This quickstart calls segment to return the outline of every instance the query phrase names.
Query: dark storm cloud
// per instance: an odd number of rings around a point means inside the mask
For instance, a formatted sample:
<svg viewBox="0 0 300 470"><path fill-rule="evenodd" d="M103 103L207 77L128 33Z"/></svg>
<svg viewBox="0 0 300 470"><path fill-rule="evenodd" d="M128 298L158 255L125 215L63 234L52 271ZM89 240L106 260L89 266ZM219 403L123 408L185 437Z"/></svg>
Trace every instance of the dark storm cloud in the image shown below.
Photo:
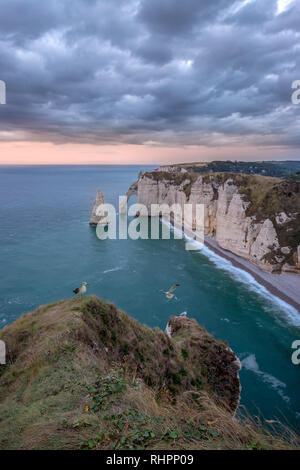
<svg viewBox="0 0 300 470"><path fill-rule="evenodd" d="M157 32L163 35L177 35L183 33L189 33L204 23L215 20L221 10L230 3L226 0L200 0L187 0L174 4L174 0L142 0L138 16L148 27L152 31Z"/></svg>
<svg viewBox="0 0 300 470"><path fill-rule="evenodd" d="M2 38L21 43L29 39L33 39L39 37L42 33L54 28L61 26L64 22L64 7L58 1L52 0L47 0L47 7L45 8L44 2L38 2L35 0L3 0L1 2L0 29Z"/></svg>
<svg viewBox="0 0 300 470"><path fill-rule="evenodd" d="M43 3L32 0L2 0L0 10L0 78L7 83L7 105L0 107L0 140L32 140L57 142L124 143L141 143L153 141L165 144L188 145L223 145L234 143L269 145L299 146L299 108L291 104L291 82L300 78L298 23L295 19L299 13L299 5L295 2L284 12L277 16L277 2L273 0L253 0L249 2L208 1L190 0L179 2L172 0L49 0Z"/></svg>

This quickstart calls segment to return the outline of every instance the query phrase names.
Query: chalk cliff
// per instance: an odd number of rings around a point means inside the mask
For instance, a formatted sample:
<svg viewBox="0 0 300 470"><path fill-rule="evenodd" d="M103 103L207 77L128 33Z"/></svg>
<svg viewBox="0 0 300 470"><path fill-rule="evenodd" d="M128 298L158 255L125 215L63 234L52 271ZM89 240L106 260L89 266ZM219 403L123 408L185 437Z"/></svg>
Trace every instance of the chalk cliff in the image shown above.
<svg viewBox="0 0 300 470"><path fill-rule="evenodd" d="M183 171L180 167L169 166L150 172L140 173L138 181L132 185L129 194L137 194L138 202L146 206L150 214L151 204L178 204L182 206L186 203L205 204L205 234L215 238L220 247L250 261L263 270L269 272L291 272L300 273L300 183L281 179L256 175L248 175L232 173L213 173L202 175L192 172ZM186 221L190 225L194 226L194 221Z"/></svg>
<svg viewBox="0 0 300 470"><path fill-rule="evenodd" d="M99 188L97 192L96 199L93 206L91 217L89 224L92 225L102 224L105 225L109 223L109 220L107 215L99 215L98 210L101 205L105 204L104 197L102 192L100 188Z"/></svg>

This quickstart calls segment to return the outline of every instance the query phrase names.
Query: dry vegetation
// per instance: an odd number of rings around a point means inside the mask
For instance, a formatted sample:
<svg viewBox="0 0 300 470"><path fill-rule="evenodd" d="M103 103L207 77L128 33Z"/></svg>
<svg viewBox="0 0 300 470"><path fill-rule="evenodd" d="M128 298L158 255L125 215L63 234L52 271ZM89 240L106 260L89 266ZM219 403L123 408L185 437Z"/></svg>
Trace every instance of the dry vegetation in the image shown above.
<svg viewBox="0 0 300 470"><path fill-rule="evenodd" d="M238 385L235 358L225 343L217 341L193 320L173 318L174 337L170 339L160 329L143 326L110 304L93 297L60 302L39 308L30 314L24 315L13 324L0 331L0 338L6 341L8 349L8 365L0 367L0 449L262 449L285 449L299 447L299 439L287 430L277 427L277 431L270 432L251 420L234 418L232 411L236 407Z"/></svg>

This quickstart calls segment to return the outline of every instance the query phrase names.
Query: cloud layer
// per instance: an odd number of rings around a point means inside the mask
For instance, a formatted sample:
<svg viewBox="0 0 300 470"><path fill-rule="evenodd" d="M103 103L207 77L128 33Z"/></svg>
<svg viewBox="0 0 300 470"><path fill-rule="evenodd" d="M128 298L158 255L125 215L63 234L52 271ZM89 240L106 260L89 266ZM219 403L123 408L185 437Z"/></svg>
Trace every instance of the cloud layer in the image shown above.
<svg viewBox="0 0 300 470"><path fill-rule="evenodd" d="M300 77L300 3L294 0L279 15L277 0L256 0L232 2L225 0L186 0L182 3L171 0L48 0L44 3L33 0L2 0L0 8L0 78L7 83L7 105L0 107L0 141L24 140L60 143L131 144L170 145L242 146L257 145L300 148L300 107L291 104L291 83Z"/></svg>

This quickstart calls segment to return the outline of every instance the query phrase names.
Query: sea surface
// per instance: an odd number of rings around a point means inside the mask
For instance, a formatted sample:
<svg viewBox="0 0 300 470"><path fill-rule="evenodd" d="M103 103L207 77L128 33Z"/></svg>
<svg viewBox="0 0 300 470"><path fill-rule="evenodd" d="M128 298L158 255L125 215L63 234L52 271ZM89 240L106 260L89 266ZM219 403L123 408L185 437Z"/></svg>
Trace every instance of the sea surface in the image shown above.
<svg viewBox="0 0 300 470"><path fill-rule="evenodd" d="M116 204L119 196L125 194L130 184L137 179L139 171L152 168L136 166L1 166L0 173L0 328L12 322L23 313L31 311L41 304L72 297L72 290L85 280L90 284L88 292L113 302L141 322L164 329L170 316L186 311L217 338L226 340L241 360L243 367L240 373L242 386L241 403L250 413L269 420L278 418L300 432L300 367L292 364L292 342L300 337L300 316L293 308L272 295L255 281L251 275L235 267L206 248L199 251L185 251L185 240L108 240L98 240L95 228L88 225L92 207L98 186L102 189L106 202ZM156 289L166 289L175 283L179 283L175 298L169 301Z"/></svg>

